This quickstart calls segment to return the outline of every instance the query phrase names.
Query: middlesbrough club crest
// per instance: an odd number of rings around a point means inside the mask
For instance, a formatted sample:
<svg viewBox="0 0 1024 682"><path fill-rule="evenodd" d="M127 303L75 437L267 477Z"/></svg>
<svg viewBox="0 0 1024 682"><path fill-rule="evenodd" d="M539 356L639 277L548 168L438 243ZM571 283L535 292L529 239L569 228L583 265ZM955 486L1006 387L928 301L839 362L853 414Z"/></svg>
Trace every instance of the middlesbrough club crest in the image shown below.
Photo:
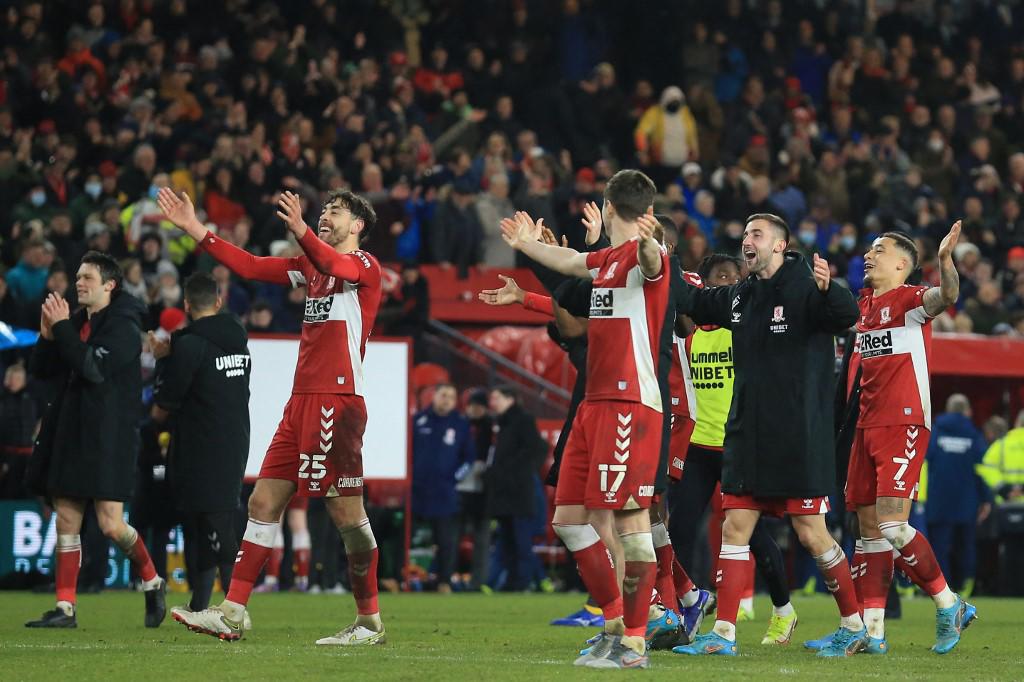
<svg viewBox="0 0 1024 682"><path fill-rule="evenodd" d="M784 312L784 306L776 306L775 305L771 322L776 323L785 321Z"/></svg>
<svg viewBox="0 0 1024 682"><path fill-rule="evenodd" d="M890 307L886 306L881 309L880 314L880 322L883 324L891 322L891 316Z"/></svg>

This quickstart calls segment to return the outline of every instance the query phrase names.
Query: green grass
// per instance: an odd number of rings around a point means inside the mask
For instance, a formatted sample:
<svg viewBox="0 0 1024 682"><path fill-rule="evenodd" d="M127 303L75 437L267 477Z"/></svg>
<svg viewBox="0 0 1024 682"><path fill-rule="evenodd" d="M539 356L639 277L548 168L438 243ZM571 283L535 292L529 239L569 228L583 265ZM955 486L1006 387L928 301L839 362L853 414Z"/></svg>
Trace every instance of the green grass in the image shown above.
<svg viewBox="0 0 1024 682"><path fill-rule="evenodd" d="M0 592L0 680L280 680L337 678L343 674L347 680L495 680L588 679L608 673L573 668L571 661L589 629L548 627L547 621L579 608L579 595L452 595L418 594L382 595L381 602L390 640L387 645L358 651L314 647L314 641L341 628L352 620L353 606L350 596L256 595L250 606L255 628L243 641L231 644L188 632L168 617L159 630L147 630L142 626L143 600L141 594L114 592L80 598L78 630L27 630L21 624L52 607L52 596ZM770 679L858 680L863 679L983 680L1024 678L1024 649L1021 645L1021 600L977 599L981 619L969 629L959 647L947 656L929 653L934 636L934 608L923 597L904 602L904 619L889 623L890 654L885 657L860 656L842 660L820 660L797 644L782 649L759 646L770 607L766 599L757 599L758 621L739 624L740 657L695 658L654 651L649 674L669 673L679 680ZM834 628L837 620L832 599L821 596L793 600L800 617L797 640L818 637ZM169 605L185 602L184 595L169 595Z"/></svg>

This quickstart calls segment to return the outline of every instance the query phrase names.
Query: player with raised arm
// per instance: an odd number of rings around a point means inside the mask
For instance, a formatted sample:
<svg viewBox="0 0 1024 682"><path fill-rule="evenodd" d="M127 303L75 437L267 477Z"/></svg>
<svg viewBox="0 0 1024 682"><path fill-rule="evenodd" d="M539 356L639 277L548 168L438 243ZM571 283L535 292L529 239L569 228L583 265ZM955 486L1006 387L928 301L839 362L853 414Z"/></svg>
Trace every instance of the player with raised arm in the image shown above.
<svg viewBox="0 0 1024 682"><path fill-rule="evenodd" d="M861 589L868 636L867 653L883 654L889 651L884 632L885 605L894 569L894 548L911 578L932 598L937 608L936 643L931 650L944 655L958 644L961 632L976 618L976 609L950 590L927 539L907 523L917 493L920 474L930 434L931 420L929 369L932 319L955 303L959 294L959 277L951 256L962 229L958 220L939 246L940 286L931 288L906 284L908 278L918 267L918 253L914 242L904 234L894 231L879 236L865 255L865 289L861 291L854 360L862 367L860 405L846 488L847 508L857 511L863 547L862 562L866 567ZM827 641L829 637L807 643L810 649Z"/></svg>
<svg viewBox="0 0 1024 682"><path fill-rule="evenodd" d="M196 240L210 254L241 277L283 285L306 286L306 305L292 395L268 451L249 504L249 518L226 599L220 606L193 613L175 614L175 619L194 631L233 641L242 637L247 602L259 575L270 554L283 510L294 495L326 498L327 507L346 547L352 590L358 610L355 622L335 635L318 640L317 645L363 646L384 643L385 633L378 609L377 573L378 549L362 503L363 482L362 441L366 423L364 361L365 346L381 300L381 268L374 257L358 248L377 219L368 201L346 189L328 193L314 233L303 221L300 197L287 191L280 196L278 216L284 220L306 255L290 258L256 257L210 234L197 219L190 199L164 188L157 200L166 217Z"/></svg>
<svg viewBox="0 0 1024 682"><path fill-rule="evenodd" d="M649 666L644 637L656 573L656 557L647 510L651 503L661 446L663 409L657 373L660 339L668 304L669 286L667 254L653 236L658 221L651 215L655 184L640 171L622 170L608 181L602 213L612 246L587 254L537 241L543 226L519 212L513 229L502 228L505 241L531 259L562 274L593 280L588 338L586 396L577 413L563 457L557 488L553 528L572 553L588 590L603 612L606 620L603 638L575 661L576 665L600 668L636 668ZM620 590L603 536L617 532L621 539L625 561L624 588Z"/></svg>
<svg viewBox="0 0 1024 682"><path fill-rule="evenodd" d="M786 251L791 235L785 220L773 214L754 214L748 218L741 247L750 275L735 285L706 289L687 286L685 295L677 299L677 313L689 315L696 324L720 326L732 330L734 387L722 454L723 534L718 566L718 612L713 630L697 637L693 644L673 650L690 655L737 655L736 624L740 595L752 576L749 541L761 514L789 515L800 542L814 558L839 609L840 627L831 644L818 653L824 657L846 657L863 649L867 637L845 554L829 532L823 517L828 510L828 495L835 482L832 395L834 391L835 335L856 323L857 307L852 293L831 281L829 264L815 255L812 266L800 254Z"/></svg>

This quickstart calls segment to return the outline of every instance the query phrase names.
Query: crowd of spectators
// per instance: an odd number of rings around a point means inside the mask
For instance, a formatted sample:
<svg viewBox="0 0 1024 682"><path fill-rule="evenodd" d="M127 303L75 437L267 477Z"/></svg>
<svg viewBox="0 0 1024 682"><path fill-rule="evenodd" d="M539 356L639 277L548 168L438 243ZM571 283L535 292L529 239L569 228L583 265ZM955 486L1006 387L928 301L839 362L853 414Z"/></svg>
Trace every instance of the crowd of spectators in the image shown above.
<svg viewBox="0 0 1024 682"><path fill-rule="evenodd" d="M957 217L964 219L964 236L954 255L962 276L961 301L937 323L940 329L1024 336L1024 40L1024 7L1004 3L892 0L671 2L658 3L516 0L310 0L301 2L164 0L25 1L0 2L0 239L0 320L38 328L39 302L52 290L74 299L74 271L85 249L105 250L124 259L128 290L150 305L152 327L164 309L181 306L181 281L194 269L213 269L230 305L254 330L295 331L301 320L303 292L236 281L162 217L153 196L164 185L189 194L221 237L262 256L297 254L274 210L281 189L299 192L313 222L323 192L347 185L369 197L380 219L366 247L394 269L388 282L391 310L420 309L421 302L402 302L402 289L423 297L418 275L398 277L399 270L427 262L464 270L475 265L512 266L515 255L500 241L499 219L525 209L576 245L582 242L581 210L618 167L642 166L659 184L658 205L680 224L682 263L691 270L709 250L737 252L745 215L764 210L784 215L793 229L795 249L828 257L837 276L858 289L864 276L862 254L875 233L902 228L919 241L923 281L935 283L936 243Z"/></svg>

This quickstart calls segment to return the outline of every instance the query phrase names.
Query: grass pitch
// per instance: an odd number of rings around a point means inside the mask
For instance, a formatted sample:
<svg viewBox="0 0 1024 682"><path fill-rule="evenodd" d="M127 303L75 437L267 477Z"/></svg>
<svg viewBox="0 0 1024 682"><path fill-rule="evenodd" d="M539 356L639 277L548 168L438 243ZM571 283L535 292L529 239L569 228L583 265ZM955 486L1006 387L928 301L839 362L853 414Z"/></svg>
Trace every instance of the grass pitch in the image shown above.
<svg viewBox="0 0 1024 682"><path fill-rule="evenodd" d="M580 608L579 595L385 594L380 599L390 642L364 650L316 647L313 642L351 622L354 610L350 596L316 596L300 594L255 595L250 605L255 629L239 643L226 643L190 632L168 618L157 631L143 628L143 596L137 593L112 592L80 597L78 630L28 630L22 624L52 607L53 596L0 592L0 680L243 680L318 680L343 676L349 680L569 680L613 674L671 676L684 680L762 679L855 680L861 679L972 680L1024 680L1022 600L978 598L979 618L953 653L941 657L928 651L934 640L934 607L923 597L904 602L904 619L888 624L891 653L883 658L860 655L846 660L820 660L798 643L826 633L837 625L834 602L826 596L793 599L800 619L794 644L781 649L759 646L771 606L765 597L757 599L757 621L739 625L740 657L691 657L653 651L650 671L606 672L573 668L572 662L580 645L592 630L548 626L549 620ZM183 594L170 594L168 606L186 601Z"/></svg>

